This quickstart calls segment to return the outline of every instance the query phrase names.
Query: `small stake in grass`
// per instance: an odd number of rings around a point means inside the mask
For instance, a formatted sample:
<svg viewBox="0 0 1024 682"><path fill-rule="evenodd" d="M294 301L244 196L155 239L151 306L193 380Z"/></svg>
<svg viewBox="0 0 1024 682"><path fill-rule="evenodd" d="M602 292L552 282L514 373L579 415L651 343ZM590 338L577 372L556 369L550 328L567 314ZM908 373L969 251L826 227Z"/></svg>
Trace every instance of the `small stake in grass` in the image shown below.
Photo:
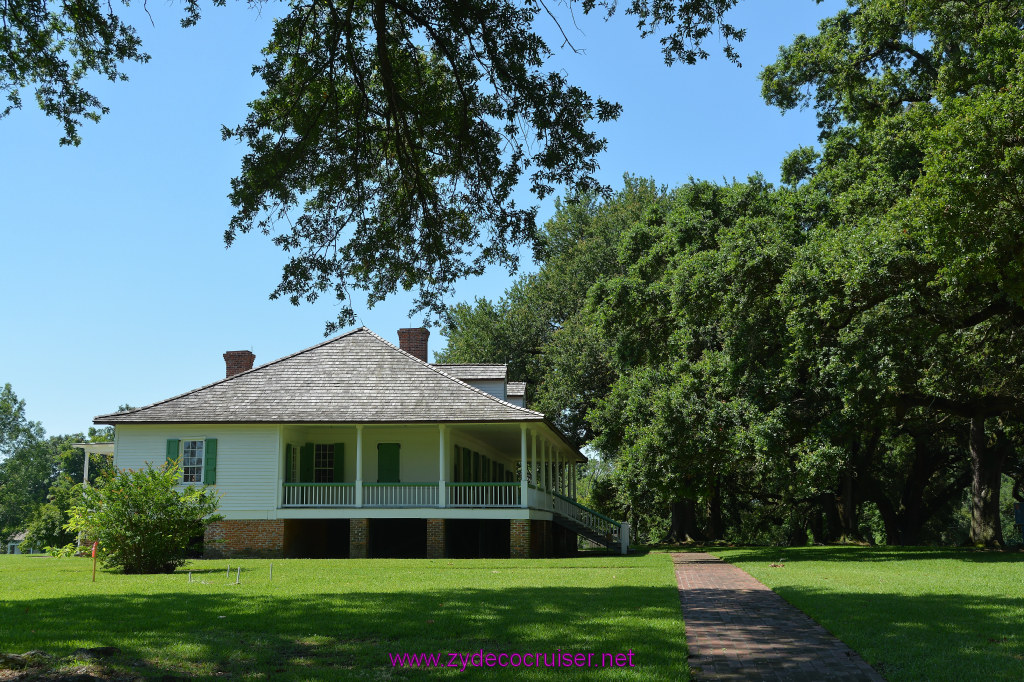
<svg viewBox="0 0 1024 682"><path fill-rule="evenodd" d="M273 574L273 565L271 560L270 565L269 571L270 575L270 579L272 582Z"/></svg>
<svg viewBox="0 0 1024 682"><path fill-rule="evenodd" d="M240 582L240 567L238 567L236 575L236 583L234 584L239 584Z"/></svg>
<svg viewBox="0 0 1024 682"><path fill-rule="evenodd" d="M192 583L192 573L193 572L189 571L188 576L188 582L191 583Z"/></svg>
<svg viewBox="0 0 1024 682"><path fill-rule="evenodd" d="M230 570L230 566L229 563L226 569L226 578L229 578Z"/></svg>

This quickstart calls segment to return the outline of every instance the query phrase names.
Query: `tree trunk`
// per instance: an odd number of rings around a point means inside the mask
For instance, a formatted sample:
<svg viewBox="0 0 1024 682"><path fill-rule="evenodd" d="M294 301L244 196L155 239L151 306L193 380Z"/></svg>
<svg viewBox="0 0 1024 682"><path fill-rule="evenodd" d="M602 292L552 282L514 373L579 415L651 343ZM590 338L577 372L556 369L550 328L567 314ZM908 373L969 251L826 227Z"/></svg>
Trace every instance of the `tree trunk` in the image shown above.
<svg viewBox="0 0 1024 682"><path fill-rule="evenodd" d="M825 544L834 543L838 540L841 534L841 523L835 495L827 492L819 495L819 503L824 516L824 521L820 541Z"/></svg>
<svg viewBox="0 0 1024 682"><path fill-rule="evenodd" d="M877 507L883 522L886 538L886 545L900 545L901 530L898 516L891 502L881 491L881 486L877 486L878 490L871 496Z"/></svg>
<svg viewBox="0 0 1024 682"><path fill-rule="evenodd" d="M722 518L722 509L720 488L716 485L712 490L707 502L707 510L708 518L706 535L709 540L721 540L724 536L724 526Z"/></svg>
<svg viewBox="0 0 1024 682"><path fill-rule="evenodd" d="M837 508L842 539L848 541L860 540L860 535L856 510L857 498L854 479L848 470L840 475L840 491Z"/></svg>
<svg viewBox="0 0 1024 682"><path fill-rule="evenodd" d="M999 505L1003 453L1000 448L987 448L984 416L973 416L970 423L970 448L972 475L971 496L971 519L970 540L975 546L994 547L1002 547L1003 543Z"/></svg>
<svg viewBox="0 0 1024 682"><path fill-rule="evenodd" d="M697 508L696 501L690 498L684 498L678 501L670 503L671 519L671 525L668 533L663 542L685 542L689 541L698 542L704 541L705 537L700 531L697 524Z"/></svg>

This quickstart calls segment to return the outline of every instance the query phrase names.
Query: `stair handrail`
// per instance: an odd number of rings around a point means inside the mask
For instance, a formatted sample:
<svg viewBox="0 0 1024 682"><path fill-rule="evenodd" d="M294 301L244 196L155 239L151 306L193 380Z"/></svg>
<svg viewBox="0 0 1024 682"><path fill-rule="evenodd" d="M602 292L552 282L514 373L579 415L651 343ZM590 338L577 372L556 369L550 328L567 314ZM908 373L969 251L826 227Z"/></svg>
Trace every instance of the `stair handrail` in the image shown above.
<svg viewBox="0 0 1024 682"><path fill-rule="evenodd" d="M591 514L611 524L618 526L622 523L603 514L559 493L555 492L552 494L558 498L573 505L578 508Z"/></svg>

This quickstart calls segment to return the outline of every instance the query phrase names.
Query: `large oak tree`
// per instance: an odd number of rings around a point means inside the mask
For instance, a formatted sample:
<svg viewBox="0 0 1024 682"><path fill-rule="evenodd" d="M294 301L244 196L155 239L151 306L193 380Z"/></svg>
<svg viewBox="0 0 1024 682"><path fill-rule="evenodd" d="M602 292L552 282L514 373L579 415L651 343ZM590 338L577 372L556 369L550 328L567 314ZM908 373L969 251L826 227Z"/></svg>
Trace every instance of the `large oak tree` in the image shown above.
<svg viewBox="0 0 1024 682"><path fill-rule="evenodd" d="M594 132L594 122L616 119L621 107L578 88L560 71L547 68L552 33L562 49L574 49L561 27L574 21L573 12L612 14L616 2L591 0L554 5L541 0L289 0L254 70L266 84L243 123L222 131L250 148L229 194L236 211L224 235L229 246L239 234L261 230L289 255L279 284L272 294L298 303L331 293L342 303L338 319L328 324L328 331L353 321L351 289L365 290L371 306L399 288L416 291L416 310L440 311L453 283L494 263L514 270L519 248L536 243L536 206L514 200L513 191L524 185L538 200L558 190L571 195L602 189L596 179L597 158L607 142ZM108 110L84 85L89 74L125 81L124 63L149 60L134 29L121 18L115 4L86 0L0 0L0 88L9 100L0 117L21 106L21 90L34 86L40 107L64 126L63 144L79 144L82 120L98 120ZM727 58L737 60L734 45L744 34L724 19L737 0L632 0L620 9L635 17L641 35L659 37L666 62L706 59L705 39L717 32ZM185 0L183 26L200 20L200 0Z"/></svg>

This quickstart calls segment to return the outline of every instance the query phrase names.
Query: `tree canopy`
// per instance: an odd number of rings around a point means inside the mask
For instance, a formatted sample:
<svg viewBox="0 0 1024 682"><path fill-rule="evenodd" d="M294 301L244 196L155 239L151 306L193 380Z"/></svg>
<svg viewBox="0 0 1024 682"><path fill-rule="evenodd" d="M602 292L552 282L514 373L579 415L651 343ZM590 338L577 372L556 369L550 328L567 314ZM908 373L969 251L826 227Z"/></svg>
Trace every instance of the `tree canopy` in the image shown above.
<svg viewBox="0 0 1024 682"><path fill-rule="evenodd" d="M545 384L569 386L569 395L544 407L565 420L586 399L580 438L613 463L615 495L649 539L717 538L785 542L879 539L892 543L957 542L1001 546L1006 493L1021 499L1022 410L1024 403L1021 288L1024 156L1021 131L1024 23L1018 3L918 0L905 3L858 2L821 23L818 35L797 37L762 74L764 99L784 110L809 105L819 117L821 147L796 149L782 162L783 187L774 187L759 177L725 185L695 181L671 191L648 195L609 232L577 218L578 230L561 232L582 249L612 234L611 260L597 271L582 269L563 300L573 309L541 349L539 387L531 404L539 409ZM570 334L588 348L572 357L603 357L605 382L588 394L554 361ZM631 191L628 185L618 196L584 209L594 215L621 202ZM465 320L454 319L452 348L463 353ZM563 208L550 225L555 229L582 213ZM558 255L533 278L541 283L557 269Z"/></svg>
<svg viewBox="0 0 1024 682"><path fill-rule="evenodd" d="M716 33L727 59L738 61L735 45L745 34L724 17L739 0L632 0L621 8L614 2L587 0L554 6L539 0L301 0L288 3L254 69L266 86L243 123L223 128L224 137L242 142L249 148L229 195L236 211L225 233L226 245L250 230L268 234L289 258L271 298L283 297L296 304L329 294L341 303L338 319L328 324L328 332L353 321L351 290L365 290L370 307L398 289L416 290L415 310L438 313L456 281L492 265L516 269L519 249L535 245L537 205L514 199L517 187L527 187L537 200L559 190L570 196L602 189L595 176L599 155L608 143L594 132L594 123L616 119L622 107L575 86L562 72L545 66L556 49L575 49L561 26L574 20L574 12L610 15L620 9L636 18L639 34L659 38L666 63L707 59L706 40ZM44 0L6 0L0 8L0 89L7 93L10 109L21 106L21 90L34 86L41 108L64 124L63 144L79 144L82 120L98 120L108 110L84 85L91 73L125 81L124 63L148 61L137 34L110 5L84 2L54 4ZM182 24L189 27L200 19L201 2L186 0Z"/></svg>

